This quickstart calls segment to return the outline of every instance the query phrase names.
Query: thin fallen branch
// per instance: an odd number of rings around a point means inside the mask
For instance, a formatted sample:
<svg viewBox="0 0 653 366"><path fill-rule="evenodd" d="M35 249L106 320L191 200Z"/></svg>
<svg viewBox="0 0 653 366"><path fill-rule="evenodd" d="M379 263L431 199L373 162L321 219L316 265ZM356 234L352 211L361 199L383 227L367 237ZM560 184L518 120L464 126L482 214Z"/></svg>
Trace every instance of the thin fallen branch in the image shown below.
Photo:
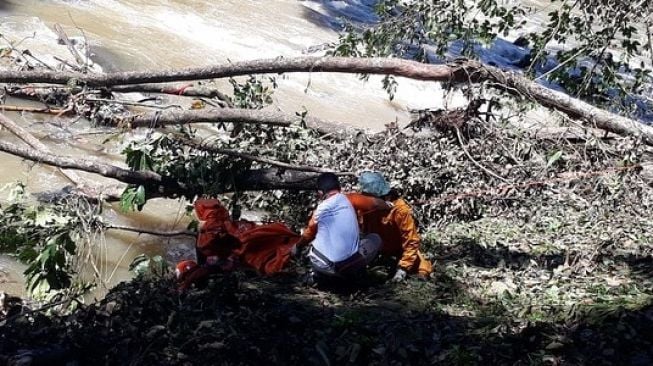
<svg viewBox="0 0 653 366"><path fill-rule="evenodd" d="M126 85L114 86L109 89L113 92L126 93L154 93L175 95L195 97L216 98L226 103L228 107L233 107L233 104L231 100L228 96L217 89L212 87L200 86L194 86L193 84L173 85L141 84L137 84L135 85Z"/></svg>
<svg viewBox="0 0 653 366"><path fill-rule="evenodd" d="M589 125L622 135L640 137L649 145L653 145L653 127L646 126L636 121L603 110L559 92L551 90L530 80L519 74L503 71L495 67L483 65L477 62L467 61L444 65L432 65L398 59L373 58L315 57L298 57L255 60L221 64L212 66L175 70L94 74L86 74L66 72L31 71L0 71L0 82L28 83L79 84L101 87L119 85L181 81L221 78L254 74L300 72L323 72L394 75L418 80L448 82L495 82L507 91L521 96L525 95L544 106L561 111L574 118L583 120Z"/></svg>
<svg viewBox="0 0 653 366"><path fill-rule="evenodd" d="M356 174L352 172L336 172L330 169L301 165L297 165L279 161L246 153L239 152L232 150L219 148L205 144L198 143L187 139L182 143L199 150L240 158L245 160L254 161L270 165L279 168L297 171L320 173L334 173L340 176L356 176Z"/></svg>
<svg viewBox="0 0 653 366"><path fill-rule="evenodd" d="M186 230L182 231L171 231L173 232L152 230L138 228L112 224L105 226L105 229L112 230L116 230L134 232L141 234L146 234L165 237L184 236L190 236L194 237L198 234L195 232Z"/></svg>
<svg viewBox="0 0 653 366"><path fill-rule="evenodd" d="M269 110L260 110L229 108L210 108L212 109L190 110L186 110L182 111L176 110L159 111L151 113L123 118L117 120L117 125L132 128L145 127L152 128L173 125L179 125L191 123L211 122L216 123L220 122L241 123L263 124L275 126L288 127L294 125L300 125L303 117ZM313 117L305 116L303 122L309 127L314 128L324 133L330 133L345 130L345 127L334 122L328 121Z"/></svg>
<svg viewBox="0 0 653 366"><path fill-rule="evenodd" d="M59 116L67 114L71 114L75 111L69 108L63 109L54 109L47 107L36 107L22 106L6 105L2 104L4 105L0 105L0 111L4 112L8 111L17 112L40 113L44 114L57 115Z"/></svg>
<svg viewBox="0 0 653 366"><path fill-rule="evenodd" d="M5 86L3 91L8 95L18 98L41 101L41 102L51 104L61 104L70 99L73 94L81 92L82 88L72 88L53 86L41 86L30 85L26 86L10 86L12 87Z"/></svg>
<svg viewBox="0 0 653 366"><path fill-rule="evenodd" d="M459 144L465 155L469 158L471 162L487 174L503 182L508 183L506 179L493 172L475 160L471 155L464 144L460 130L457 126L455 129Z"/></svg>
<svg viewBox="0 0 653 366"><path fill-rule="evenodd" d="M145 102L140 102L125 100L114 99L98 98L85 98L85 102L97 102L122 105L140 107L158 109L164 109L171 108L171 106L165 106L143 103Z"/></svg>
<svg viewBox="0 0 653 366"><path fill-rule="evenodd" d="M622 173L632 171L653 172L653 167L651 164L637 164L629 166L609 168L602 170L586 172L568 172L562 173L553 178L538 180L534 180L513 184L504 184L487 189L477 190L470 192L454 194L449 195L430 200L422 200L416 201L416 204L423 205L436 205L469 198L490 197L501 197L513 190L520 190L554 184L564 183L603 176L611 174Z"/></svg>

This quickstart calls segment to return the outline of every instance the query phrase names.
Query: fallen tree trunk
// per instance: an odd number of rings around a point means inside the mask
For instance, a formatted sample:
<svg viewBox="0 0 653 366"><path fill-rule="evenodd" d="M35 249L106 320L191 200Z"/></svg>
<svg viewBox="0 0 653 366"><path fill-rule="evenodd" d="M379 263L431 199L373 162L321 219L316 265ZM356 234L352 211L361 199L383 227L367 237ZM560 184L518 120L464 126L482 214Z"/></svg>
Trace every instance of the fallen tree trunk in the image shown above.
<svg viewBox="0 0 653 366"><path fill-rule="evenodd" d="M426 81L475 82L493 81L510 93L530 98L544 106L558 110L584 121L591 127L596 127L622 135L641 137L646 144L653 145L653 127L646 126L636 121L603 110L559 92L548 89L516 73L505 72L495 67L483 65L477 62L469 61L445 65L433 65L398 59L371 58L315 57L300 57L296 58L280 58L228 63L211 66L175 70L94 74L86 74L65 72L31 71L18 72L12 71L0 71L0 82L15 83L84 84L90 86L105 87L120 85L194 80L220 78L253 74L299 72L324 72L392 75Z"/></svg>
<svg viewBox="0 0 653 366"><path fill-rule="evenodd" d="M44 154L49 154L51 153L47 146L45 145L30 133L12 120L0 113L0 124L27 144L34 149ZM81 184L81 180L79 176L73 172L67 172L59 168L58 170L64 177L77 186Z"/></svg>
<svg viewBox="0 0 653 366"><path fill-rule="evenodd" d="M275 126L288 127L292 125L299 125L302 121L302 117L300 116L267 110L239 109L235 108L209 108L211 109L189 110L175 110L159 111L146 114L122 118L117 121L118 125L130 128L147 127L152 128L173 125L179 125L191 123L212 122L218 122L263 124ZM318 130L324 133L331 133L346 130L345 126L340 125L336 122L326 121L315 117L305 116L303 119L307 126Z"/></svg>
<svg viewBox="0 0 653 366"><path fill-rule="evenodd" d="M133 171L108 164L74 157L56 155L30 148L23 148L7 142L0 141L0 151L4 152L29 160L61 168L78 170L98 174L106 177L111 178L130 184L140 184L144 182L154 182L159 183L163 182L163 178L158 174L151 172L147 172Z"/></svg>
<svg viewBox="0 0 653 366"><path fill-rule="evenodd" d="M86 181L73 171L62 170L62 167L56 167L60 174L70 181L79 192L90 199L94 199L103 195L106 199L116 200L120 198L121 190L115 187L103 187L91 182ZM52 154L50 149L32 134L9 118L0 113L0 125L6 128L15 135L36 151L48 155Z"/></svg>
<svg viewBox="0 0 653 366"><path fill-rule="evenodd" d="M151 194L149 198L160 197L172 197L201 195L206 192L194 191L185 184L149 171L133 171L102 162L98 162L74 157L54 155L30 148L21 147L0 140L0 151L32 161L60 168L71 169L88 172L115 179L124 183L146 186ZM235 175L228 185L224 185L224 191L215 193L224 193L238 191L272 190L276 189L291 190L304 190L315 189L315 180L320 173L308 172L300 172L283 169L270 168L251 170Z"/></svg>
<svg viewBox="0 0 653 366"><path fill-rule="evenodd" d="M443 65L429 65L416 62L397 59L370 58L322 57L300 57L296 58L281 58L236 62L231 62L211 66L187 68L176 70L107 73L103 74L87 74L67 72L32 71L17 72L13 71L0 71L0 82L13 83L82 84L93 87L108 87L118 85L171 82L221 78L254 74L298 72L325 72L348 73L377 74L389 74L422 80L446 81L452 79L452 73L456 74L459 80L468 80L468 75L461 66Z"/></svg>

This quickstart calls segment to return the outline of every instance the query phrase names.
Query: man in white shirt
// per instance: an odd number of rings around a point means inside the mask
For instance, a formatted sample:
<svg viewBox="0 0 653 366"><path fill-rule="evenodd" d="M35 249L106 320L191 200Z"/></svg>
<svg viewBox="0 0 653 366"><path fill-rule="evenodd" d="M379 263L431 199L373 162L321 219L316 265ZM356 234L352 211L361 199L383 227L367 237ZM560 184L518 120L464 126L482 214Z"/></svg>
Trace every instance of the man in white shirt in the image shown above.
<svg viewBox="0 0 653 366"><path fill-rule="evenodd" d="M365 267L377 254L381 245L381 238L374 233L359 240L359 226L355 210L347 198L341 192L341 188L337 176L332 173L324 173L319 176L317 182L317 190L322 199L313 214L298 246L312 242L312 247L309 253L309 257L314 271L320 274L335 277L344 277L353 276L363 271Z"/></svg>

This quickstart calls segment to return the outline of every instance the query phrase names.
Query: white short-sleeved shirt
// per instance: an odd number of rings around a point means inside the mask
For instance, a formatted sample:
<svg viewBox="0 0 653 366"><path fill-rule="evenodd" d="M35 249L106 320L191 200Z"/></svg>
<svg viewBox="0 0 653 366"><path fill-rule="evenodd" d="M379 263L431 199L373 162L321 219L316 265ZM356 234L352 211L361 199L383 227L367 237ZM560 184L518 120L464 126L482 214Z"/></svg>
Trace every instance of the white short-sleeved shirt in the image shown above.
<svg viewBox="0 0 653 366"><path fill-rule="evenodd" d="M357 218L354 208L344 194L338 193L321 202L317 207L313 214L314 219L317 224L317 234L312 246L332 262L338 262L347 259L359 250L359 230Z"/></svg>

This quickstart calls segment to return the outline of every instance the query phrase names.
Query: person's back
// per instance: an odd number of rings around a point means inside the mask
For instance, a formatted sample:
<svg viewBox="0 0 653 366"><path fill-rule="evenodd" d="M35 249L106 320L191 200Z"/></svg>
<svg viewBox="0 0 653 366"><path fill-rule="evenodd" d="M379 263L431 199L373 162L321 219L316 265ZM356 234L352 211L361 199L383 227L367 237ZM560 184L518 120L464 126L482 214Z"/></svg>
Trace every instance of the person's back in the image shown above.
<svg viewBox="0 0 653 366"><path fill-rule="evenodd" d="M366 266L376 255L381 244L380 236L373 234L359 239L359 229L357 217L354 208L345 195L342 194L338 178L332 173L322 173L317 180L317 189L319 196L323 199L313 213L307 227L302 234L302 238L297 244L297 248L312 242L312 246L309 255L312 267L311 278L318 279L323 275L328 277L341 279L358 277L364 271Z"/></svg>
<svg viewBox="0 0 653 366"><path fill-rule="evenodd" d="M361 232L367 233L376 233L381 237L383 244L379 251L384 255L393 256L401 256L403 251L402 229L399 222L404 220L398 220L399 217L405 217L412 214L410 207L403 199L399 199L391 204L377 197L360 193L352 192L346 194L347 199L349 200L357 214Z"/></svg>
<svg viewBox="0 0 653 366"><path fill-rule="evenodd" d="M352 206L345 196L341 193L337 193L332 195L318 205L313 215L313 218L317 225L317 232L313 244L313 248L332 262L338 262L348 258L358 251L359 229L357 223L356 214Z"/></svg>

